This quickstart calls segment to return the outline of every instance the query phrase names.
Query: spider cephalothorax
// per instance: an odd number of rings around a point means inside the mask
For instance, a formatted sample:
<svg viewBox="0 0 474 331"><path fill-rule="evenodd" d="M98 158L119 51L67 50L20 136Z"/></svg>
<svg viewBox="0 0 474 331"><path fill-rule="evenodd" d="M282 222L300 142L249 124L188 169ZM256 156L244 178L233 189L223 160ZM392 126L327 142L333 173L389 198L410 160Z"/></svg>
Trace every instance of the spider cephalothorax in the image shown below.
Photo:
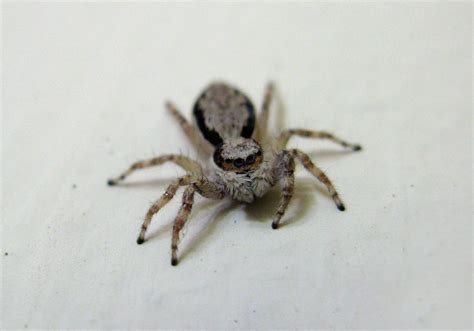
<svg viewBox="0 0 474 331"><path fill-rule="evenodd" d="M220 168L226 171L245 172L255 170L259 167L263 159L263 152L261 147L256 140L239 137L226 140L218 145L214 152L213 159L216 165Z"/></svg>
<svg viewBox="0 0 474 331"><path fill-rule="evenodd" d="M153 216L173 198L180 186L185 186L182 201L182 205L174 222L172 240L172 265L176 265L179 234L187 220L192 208L195 192L209 199L222 199L226 196L238 201L249 203L262 196L277 183L281 183L282 193L278 209L272 224L272 229L277 229L291 199L293 194L295 160L299 161L308 171L327 187L329 193L339 210L345 210L344 205L328 177L310 159L308 155L297 149L286 149L287 141L293 136L327 139L355 151L361 150L360 145L349 143L326 132L301 129L284 130L264 149L258 141L269 140L267 129L268 114L273 92L273 84L267 85L261 112L256 120L254 107L249 98L237 89L224 83L210 84L199 96L194 106L193 111L196 126L191 125L179 111L170 102L165 105L180 124L182 128L204 158L212 159L213 165L203 166L199 163L185 156L173 154L165 155L134 163L129 169L116 178L108 181L108 185L114 185L125 179L133 171L170 162L174 163L186 170L187 174L177 179L169 185L166 191L150 208L145 217L137 242L139 244L144 242L146 230Z"/></svg>

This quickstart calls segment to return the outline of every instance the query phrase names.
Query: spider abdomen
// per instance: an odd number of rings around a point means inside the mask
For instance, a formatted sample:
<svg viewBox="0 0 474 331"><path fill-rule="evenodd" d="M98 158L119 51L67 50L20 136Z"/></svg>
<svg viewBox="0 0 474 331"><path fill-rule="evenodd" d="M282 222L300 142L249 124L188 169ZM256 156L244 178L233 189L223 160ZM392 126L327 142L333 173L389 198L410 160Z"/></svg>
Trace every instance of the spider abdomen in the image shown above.
<svg viewBox="0 0 474 331"><path fill-rule="evenodd" d="M239 137L250 138L255 128L255 112L254 107L250 99L239 90L224 83L213 83L206 88L198 98L194 105L193 112L197 125L206 140L215 146L221 144L224 140Z"/></svg>

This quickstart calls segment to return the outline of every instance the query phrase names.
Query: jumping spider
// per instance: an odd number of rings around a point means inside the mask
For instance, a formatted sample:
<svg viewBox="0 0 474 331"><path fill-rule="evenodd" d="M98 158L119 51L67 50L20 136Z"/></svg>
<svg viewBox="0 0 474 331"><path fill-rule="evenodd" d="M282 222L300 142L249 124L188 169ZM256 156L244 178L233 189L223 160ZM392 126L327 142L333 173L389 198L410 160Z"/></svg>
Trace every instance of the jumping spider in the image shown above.
<svg viewBox="0 0 474 331"><path fill-rule="evenodd" d="M228 196L237 201L249 203L262 196L277 183L281 183L282 193L278 209L272 224L272 229L277 229L282 218L293 195L294 181L295 159L299 161L307 170L326 186L338 209L343 211L345 207L329 178L310 159L308 155L297 149L286 149L287 142L293 136L327 139L354 151L362 150L360 145L349 143L326 132L301 129L290 129L282 131L277 138L272 140L267 131L269 108L274 92L274 87L271 83L267 85L261 110L257 122L254 106L247 96L237 89L224 83L216 82L208 86L198 98L194 105L193 112L196 126L190 124L171 102L166 102L166 108L179 123L189 139L195 144L200 154L208 157L210 163L204 167L196 161L182 155L170 154L136 162L117 178L108 180L108 185L116 185L136 170L160 165L166 162L172 162L184 169L188 173L170 184L163 195L151 206L146 215L137 242L141 245L145 239L145 233L153 216L173 198L180 186L185 186L181 205L172 230L172 248L171 265L178 265L177 252L179 235L190 214L196 192L204 197L211 199L222 199Z"/></svg>

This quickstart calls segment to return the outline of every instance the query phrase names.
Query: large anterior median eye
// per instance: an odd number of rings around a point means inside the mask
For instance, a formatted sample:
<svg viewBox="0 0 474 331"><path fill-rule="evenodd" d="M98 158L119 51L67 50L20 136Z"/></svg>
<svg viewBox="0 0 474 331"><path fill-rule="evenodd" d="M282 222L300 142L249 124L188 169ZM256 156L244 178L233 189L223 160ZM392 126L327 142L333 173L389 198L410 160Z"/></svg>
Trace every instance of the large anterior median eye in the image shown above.
<svg viewBox="0 0 474 331"><path fill-rule="evenodd" d="M238 158L234 160L233 163L235 167L239 167L243 166L245 162L244 159L240 158Z"/></svg>
<svg viewBox="0 0 474 331"><path fill-rule="evenodd" d="M255 155L251 154L253 155L248 156L246 159L245 163L248 164L252 164L254 163L256 158Z"/></svg>

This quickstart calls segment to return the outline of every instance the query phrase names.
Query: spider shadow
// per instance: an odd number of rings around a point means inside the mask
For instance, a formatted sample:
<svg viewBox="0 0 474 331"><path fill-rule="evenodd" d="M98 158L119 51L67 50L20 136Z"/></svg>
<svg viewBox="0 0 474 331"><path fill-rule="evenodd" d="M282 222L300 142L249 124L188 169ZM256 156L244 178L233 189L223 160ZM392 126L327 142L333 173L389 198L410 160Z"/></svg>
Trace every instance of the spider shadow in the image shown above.
<svg viewBox="0 0 474 331"><path fill-rule="evenodd" d="M171 234L175 218L176 217L172 217L171 219L157 229L151 232L147 235L146 242L151 241L159 239L159 238L168 236ZM201 212L207 210L216 204L216 202L212 200L208 200L201 203L196 203L193 209L200 211L196 214L192 213L189 217L188 222L192 222L194 217ZM175 214L177 215L178 211L176 209ZM217 212L220 210L219 208Z"/></svg>
<svg viewBox="0 0 474 331"><path fill-rule="evenodd" d="M166 187L166 186L172 183L173 182L173 178L161 178L157 179L150 179L139 181L125 182L121 182L115 185L114 187L121 188L135 188L139 187L148 188L163 188L163 194ZM174 178L175 179L178 177Z"/></svg>
<svg viewBox="0 0 474 331"><path fill-rule="evenodd" d="M189 216L204 222L200 227L199 231L188 240L182 247L180 260L184 260L187 256L205 244L208 238L215 232L218 222L224 219L235 209L241 208L242 204L228 199L225 203L207 200L196 203L193 209L198 211ZM279 225L286 226L301 224L299 220L308 221L307 215L309 210L315 205L315 192L320 193L331 201L331 198L325 187L314 178L296 178L294 195L286 213ZM268 223L269 229L272 220L275 216L281 196L281 190L278 186L273 188L264 196L251 204L244 204L242 209L246 214L248 222ZM158 179L121 183L117 186L126 188L135 187L151 188L160 187L173 181L169 178ZM149 234L146 239L147 242L159 239L163 237L167 238L171 232L174 221L174 217ZM351 151L323 150L309 152L309 155L316 157L328 157L341 156L351 153ZM217 206L214 211L201 218L199 214L209 211L211 207Z"/></svg>
<svg viewBox="0 0 474 331"><path fill-rule="evenodd" d="M307 217L305 217L310 209L315 205L315 187L314 183L308 183L308 181L303 179L297 179L295 182L295 188L293 197L287 210L280 223L281 226L297 224L300 220L307 221ZM249 221L253 222L268 223L268 227L270 228L271 223L275 217L281 198L281 188L275 187L270 190L266 195L254 203L252 204L245 205L244 210ZM316 190L323 193L329 197L329 195L323 189L316 186Z"/></svg>
<svg viewBox="0 0 474 331"><path fill-rule="evenodd" d="M205 220L200 220L203 224L197 234L190 238L185 245L183 245L179 259L182 261L186 259L187 256L195 251L199 250L200 247L204 245L207 240L215 231L218 223L225 218L231 212L239 207L239 204L232 200L228 200L224 203L221 203L213 212L209 213L205 216ZM200 204L200 211L204 212L210 208L204 208ZM211 204L215 205L214 200Z"/></svg>
<svg viewBox="0 0 474 331"><path fill-rule="evenodd" d="M180 246L180 261L184 261L192 253L199 250L215 232L218 223L227 218L230 213L237 209L242 208L247 217L246 221L262 223L268 223L269 232L271 229L271 223L276 213L279 203L281 195L281 190L278 186L272 189L263 197L251 204L244 204L231 200L227 200L223 203L209 200L196 203L194 208L197 212L191 214L189 221L198 221L202 223L199 230L194 234ZM329 199L331 199L325 188L319 187L317 183L313 183L303 179L297 179L295 183L295 192L288 210L280 224L282 226L293 226L293 224L303 224L298 222L303 219L305 223L308 220L307 215L309 210L315 205L315 191L321 193ZM174 217L172 219L155 230L148 235L146 241L151 241L169 237L174 223ZM206 216L201 216L204 212ZM214 208L212 212L208 211Z"/></svg>
<svg viewBox="0 0 474 331"><path fill-rule="evenodd" d="M229 200L224 203L219 205L216 210L206 215L200 231L189 240L186 245L181 251L181 260L185 259L187 256L200 247L205 244L206 240L215 232L218 223L227 218L228 215L235 210L241 208L246 214L246 221L262 223L263 224L267 223L269 231L271 231L271 223L276 213L281 195L281 190L277 187L272 189L263 197L251 204L244 204ZM314 206L315 198L315 185L302 179L296 181L296 187L294 196L290 205L288 217L284 218L281 225L289 225L302 219L307 220L306 216L309 210ZM209 208L211 204L215 206L215 202L206 203L207 206L199 205L200 212L206 212ZM316 186L316 190L323 193L329 199L331 199L329 194L322 188Z"/></svg>
<svg viewBox="0 0 474 331"><path fill-rule="evenodd" d="M282 130L285 126L287 110L287 105L285 101L284 100L283 96L278 87L276 85L274 94L276 107L275 108L275 125L277 129L278 130Z"/></svg>
<svg viewBox="0 0 474 331"><path fill-rule="evenodd" d="M272 188L265 196L250 204L243 204L232 200L228 200L218 206L214 212L208 213L204 218L199 221L204 223L198 232L183 245L180 256L180 261L186 260L186 257L203 246L209 237L215 232L218 223L227 218L230 213L239 208L243 210L247 217L246 221L264 223L268 223L268 230L272 231L271 226L271 222L276 213L280 199L281 191L277 188ZM293 222L303 218L314 204L314 185L304 183L303 180L298 180L296 184L298 187L292 200L290 211L296 210L296 213L288 213L291 222L284 218L280 225L288 225ZM211 204L215 207L215 202L211 201L204 205L202 204L198 207L200 211L194 217L199 219L199 213L208 211Z"/></svg>
<svg viewBox="0 0 474 331"><path fill-rule="evenodd" d="M321 149L319 150L311 150L307 152L306 152L311 158L320 159L326 159L330 160L333 159L337 159L344 156L356 153L358 153L351 150L325 149Z"/></svg>
<svg viewBox="0 0 474 331"><path fill-rule="evenodd" d="M157 240L163 237L163 238L167 236L167 234L171 233L172 227L173 227L174 219L170 219L169 221L164 224L164 225L153 231L149 234L146 235L145 240L145 244L154 240Z"/></svg>

